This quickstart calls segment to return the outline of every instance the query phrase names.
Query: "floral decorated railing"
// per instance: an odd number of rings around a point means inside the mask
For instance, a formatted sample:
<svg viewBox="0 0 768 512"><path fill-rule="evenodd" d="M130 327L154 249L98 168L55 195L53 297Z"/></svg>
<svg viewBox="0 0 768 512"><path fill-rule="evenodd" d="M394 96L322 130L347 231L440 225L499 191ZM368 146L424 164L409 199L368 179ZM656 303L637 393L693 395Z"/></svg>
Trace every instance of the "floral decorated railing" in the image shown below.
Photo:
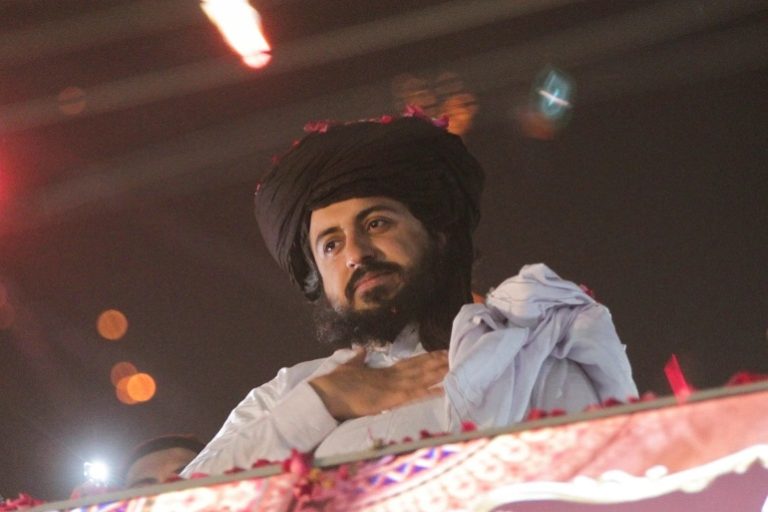
<svg viewBox="0 0 768 512"><path fill-rule="evenodd" d="M313 461L297 453L282 464L127 491L44 505L32 510L83 511L334 511L353 510L376 511L604 511L600 504L613 504L611 511L684 510L768 511L768 383L764 382L695 393L680 402L673 397L595 410L578 415L546 417L501 431L469 432L454 436L429 437L403 445L389 446L352 457Z"/></svg>

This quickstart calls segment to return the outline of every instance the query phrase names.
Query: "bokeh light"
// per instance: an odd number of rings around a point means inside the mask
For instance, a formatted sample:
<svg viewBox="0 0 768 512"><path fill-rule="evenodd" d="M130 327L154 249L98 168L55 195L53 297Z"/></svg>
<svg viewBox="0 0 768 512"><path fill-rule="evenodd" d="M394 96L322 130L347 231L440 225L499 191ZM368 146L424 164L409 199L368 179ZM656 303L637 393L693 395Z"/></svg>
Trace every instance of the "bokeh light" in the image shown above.
<svg viewBox="0 0 768 512"><path fill-rule="evenodd" d="M154 379L148 373L138 373L127 378L126 391L131 400L138 402L145 402L151 399L155 395L156 389L156 384Z"/></svg>
<svg viewBox="0 0 768 512"><path fill-rule="evenodd" d="M519 108L514 111L513 116L519 127L523 135L530 138L541 140L553 140L558 130L556 123L533 108L525 106Z"/></svg>
<svg viewBox="0 0 768 512"><path fill-rule="evenodd" d="M458 93L447 98L443 104L442 113L448 115L449 121L448 131L456 135L460 136L468 132L472 126L472 121L478 109L476 97L470 93Z"/></svg>
<svg viewBox="0 0 768 512"><path fill-rule="evenodd" d="M553 68L549 68L540 74L533 86L534 104L537 111L553 121L558 122L564 121L570 112L572 105L572 101L574 86L573 81L563 72Z"/></svg>
<svg viewBox="0 0 768 512"><path fill-rule="evenodd" d="M396 108L401 111L405 109L406 105L414 105L420 107L424 112L433 117L437 117L438 103L437 95L426 79L408 74L395 77L392 82L392 92L396 102Z"/></svg>
<svg viewBox="0 0 768 512"><path fill-rule="evenodd" d="M129 377L138 373L137 368L131 363L126 361L122 361L115 364L112 368L110 374L110 379L113 385L117 386L120 381L127 377Z"/></svg>
<svg viewBox="0 0 768 512"><path fill-rule="evenodd" d="M430 79L424 78L410 74L406 74L395 77L392 82L392 92L395 102L395 108L402 110L408 105L419 106L429 117L438 118L446 114L449 120L448 131L459 136L466 134L472 128L472 121L478 110L478 102L476 96L467 88L459 75L455 72L445 71Z"/></svg>
<svg viewBox="0 0 768 512"><path fill-rule="evenodd" d="M566 126L572 114L575 83L567 74L548 65L536 78L531 88L528 104L515 109L513 115L524 136L541 140L553 140L558 133Z"/></svg>
<svg viewBox="0 0 768 512"><path fill-rule="evenodd" d="M85 109L87 105L87 100L85 91L81 88L72 86L64 89L57 95L58 106L59 110L64 114L73 116L82 113Z"/></svg>
<svg viewBox="0 0 768 512"><path fill-rule="evenodd" d="M120 402L128 405L132 405L150 400L155 395L156 389L156 383L153 377L147 373L139 372L133 364L125 360L114 365L110 373L110 378L115 387L116 396Z"/></svg>
<svg viewBox="0 0 768 512"><path fill-rule="evenodd" d="M130 375L119 380L116 386L115 385L116 396L119 401L127 405L133 405L139 402L135 400L128 394L127 388L129 380L131 377Z"/></svg>
<svg viewBox="0 0 768 512"><path fill-rule="evenodd" d="M128 321L125 315L121 312L114 309L103 311L99 316L97 322L97 329L99 334L104 338L112 341L121 339L126 334L128 327Z"/></svg>

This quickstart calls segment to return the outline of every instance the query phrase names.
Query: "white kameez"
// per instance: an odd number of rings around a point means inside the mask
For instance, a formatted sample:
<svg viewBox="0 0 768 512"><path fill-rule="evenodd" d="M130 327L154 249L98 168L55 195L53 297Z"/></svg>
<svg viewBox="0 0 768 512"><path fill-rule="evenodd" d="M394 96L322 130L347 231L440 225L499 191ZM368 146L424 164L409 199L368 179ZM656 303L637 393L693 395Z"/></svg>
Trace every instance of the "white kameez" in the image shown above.
<svg viewBox="0 0 768 512"><path fill-rule="evenodd" d="M329 357L305 362L280 370L273 380L253 390L232 412L222 428L204 450L185 468L182 477L198 471L216 475L234 467L249 468L257 459L280 460L286 458L293 448L306 452L314 450L317 457L362 451L371 448L375 442L401 442L405 437L418 438L421 430L433 432L459 431L462 421L473 421L479 428L500 427L521 421L530 409L580 411L589 405L611 398L623 401L637 395L625 349L617 336L608 309L597 303L573 283L561 279L544 264L526 265L518 275L505 281L488 295L486 303L465 305L455 319L449 349L449 372L443 383L445 395L406 405L375 415L362 417L339 423L328 412L308 381L329 372L355 355L352 349L340 349ZM409 326L393 343L382 349L369 349L365 363L371 367L387 367L398 361L424 352L415 329Z"/></svg>

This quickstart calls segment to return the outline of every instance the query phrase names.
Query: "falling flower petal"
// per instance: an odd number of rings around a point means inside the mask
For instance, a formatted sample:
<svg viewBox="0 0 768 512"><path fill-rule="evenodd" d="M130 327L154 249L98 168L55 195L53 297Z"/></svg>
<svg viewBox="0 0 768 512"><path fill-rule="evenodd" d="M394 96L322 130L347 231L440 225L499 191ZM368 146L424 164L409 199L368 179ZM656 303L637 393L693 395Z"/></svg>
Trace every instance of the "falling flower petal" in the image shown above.
<svg viewBox="0 0 768 512"><path fill-rule="evenodd" d="M292 449L291 454L282 464L283 471L291 473L300 477L306 476L309 473L311 465L310 463L311 455L300 452L296 449Z"/></svg>
<svg viewBox="0 0 768 512"><path fill-rule="evenodd" d="M450 120L449 119L448 115L444 114L439 117L439 118L432 120L432 122L435 126L439 128L446 129L449 125Z"/></svg>
<svg viewBox="0 0 768 512"><path fill-rule="evenodd" d="M429 115L425 113L423 109L417 105L410 104L407 105L403 114L403 117L409 117L418 118L430 122L435 126L442 129L447 129L449 123L449 119L447 115L444 115L437 119L432 119Z"/></svg>
<svg viewBox="0 0 768 512"><path fill-rule="evenodd" d="M311 497L312 493L314 489L314 483L308 481L304 481L294 486L294 496L298 499L303 501Z"/></svg>
<svg viewBox="0 0 768 512"><path fill-rule="evenodd" d="M405 112L403 113L403 117L429 117L425 113L422 108L417 105L412 104L408 104L405 108Z"/></svg>
<svg viewBox="0 0 768 512"><path fill-rule="evenodd" d="M768 380L768 375L764 374L755 373L746 371L740 371L735 374L730 378L726 384L728 386L740 385Z"/></svg>
<svg viewBox="0 0 768 512"><path fill-rule="evenodd" d="M673 354L665 366L664 371L673 393L679 402L684 402L692 392L693 390L686 380L678 361L677 356Z"/></svg>
<svg viewBox="0 0 768 512"><path fill-rule="evenodd" d="M593 299L596 299L596 295L593 289L589 288L587 285L583 284L579 284L579 288L587 295Z"/></svg>
<svg viewBox="0 0 768 512"><path fill-rule="evenodd" d="M37 499L25 493L20 493L17 499L0 502L0 512L7 512L21 510L24 508L29 508L44 504L45 501Z"/></svg>
<svg viewBox="0 0 768 512"><path fill-rule="evenodd" d="M602 402L601 405L604 407L611 407L619 405L623 405L623 403L615 398L611 397Z"/></svg>
<svg viewBox="0 0 768 512"><path fill-rule="evenodd" d="M319 121L311 121L305 124L303 130L308 133L326 133L330 126L330 121L326 120L321 120Z"/></svg>

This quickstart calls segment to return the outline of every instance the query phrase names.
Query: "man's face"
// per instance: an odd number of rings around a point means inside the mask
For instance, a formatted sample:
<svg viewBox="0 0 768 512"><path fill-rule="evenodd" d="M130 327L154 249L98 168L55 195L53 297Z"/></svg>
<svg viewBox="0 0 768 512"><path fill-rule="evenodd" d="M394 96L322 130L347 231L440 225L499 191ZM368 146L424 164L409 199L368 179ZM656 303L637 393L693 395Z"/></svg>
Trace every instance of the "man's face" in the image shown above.
<svg viewBox="0 0 768 512"><path fill-rule="evenodd" d="M196 453L189 449L181 447L174 447L152 452L136 460L129 468L126 475L125 484L126 488L138 487L148 485L163 483L171 477L177 475L183 470L185 466L195 458Z"/></svg>
<svg viewBox="0 0 768 512"><path fill-rule="evenodd" d="M376 308L396 296L407 283L409 272L418 266L430 245L430 237L421 222L413 216L404 204L386 197L363 197L341 201L312 212L309 231L309 241L314 259L321 276L325 296L336 311L364 311Z"/></svg>

